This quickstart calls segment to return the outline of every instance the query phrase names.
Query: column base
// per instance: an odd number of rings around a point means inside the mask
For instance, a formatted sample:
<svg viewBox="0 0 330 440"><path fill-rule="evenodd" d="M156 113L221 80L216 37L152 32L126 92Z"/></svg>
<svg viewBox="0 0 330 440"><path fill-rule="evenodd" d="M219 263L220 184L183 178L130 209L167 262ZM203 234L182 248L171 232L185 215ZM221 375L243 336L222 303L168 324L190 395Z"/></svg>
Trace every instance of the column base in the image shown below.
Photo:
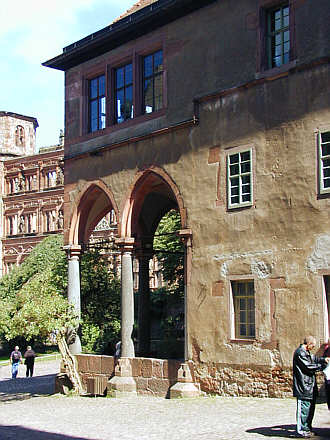
<svg viewBox="0 0 330 440"><path fill-rule="evenodd" d="M136 385L135 381L134 381L133 377L126 377L114 376L108 383L108 390L107 395L111 397L120 398L128 398L137 396Z"/></svg>
<svg viewBox="0 0 330 440"><path fill-rule="evenodd" d="M177 383L173 385L170 389L170 398L192 398L199 397L201 393L199 388L194 384L190 369L188 363L182 363L178 371L178 379Z"/></svg>
<svg viewBox="0 0 330 440"><path fill-rule="evenodd" d="M126 397L124 398L133 397L137 397L136 383L132 376L132 371L129 358L120 358L115 368L115 376L108 381L108 390L107 395L111 397L117 397L115 398Z"/></svg>
<svg viewBox="0 0 330 440"><path fill-rule="evenodd" d="M170 399L179 398L192 398L199 397L201 393L200 394L200 390L192 383L188 383L178 382L170 388Z"/></svg>

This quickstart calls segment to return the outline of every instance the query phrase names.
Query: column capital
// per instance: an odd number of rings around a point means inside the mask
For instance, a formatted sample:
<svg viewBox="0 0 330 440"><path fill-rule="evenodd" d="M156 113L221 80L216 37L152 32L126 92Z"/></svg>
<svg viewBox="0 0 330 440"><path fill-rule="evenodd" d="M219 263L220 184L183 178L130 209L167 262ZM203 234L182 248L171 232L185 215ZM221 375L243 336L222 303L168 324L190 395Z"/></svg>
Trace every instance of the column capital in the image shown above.
<svg viewBox="0 0 330 440"><path fill-rule="evenodd" d="M71 245L67 245L63 246L63 249L66 253L69 259L73 257L79 257L81 254L81 245L73 244L69 244Z"/></svg>
<svg viewBox="0 0 330 440"><path fill-rule="evenodd" d="M192 246L192 230L189 228L185 229L183 229L178 231L178 234L180 238L184 243L184 244L188 246Z"/></svg>
<svg viewBox="0 0 330 440"><path fill-rule="evenodd" d="M133 237L120 237L115 239L115 244L117 244L122 252L132 252L134 248L135 240Z"/></svg>

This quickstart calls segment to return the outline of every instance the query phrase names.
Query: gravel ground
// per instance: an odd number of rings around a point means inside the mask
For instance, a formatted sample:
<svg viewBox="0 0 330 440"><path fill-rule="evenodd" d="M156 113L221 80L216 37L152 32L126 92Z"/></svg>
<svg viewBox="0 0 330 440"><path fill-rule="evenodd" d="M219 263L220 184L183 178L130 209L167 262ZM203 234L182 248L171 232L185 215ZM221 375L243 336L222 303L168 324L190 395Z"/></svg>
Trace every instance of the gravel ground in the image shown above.
<svg viewBox="0 0 330 440"><path fill-rule="evenodd" d="M59 361L37 363L35 367L35 377L27 379L23 377L25 372L22 365L19 379L11 380L10 366L0 367L0 439L37 440L118 440L186 440L190 439L203 440L274 439L295 437L295 399L222 398L224 397L170 400L152 397L140 397L128 399L117 399L97 397L69 397L53 394L55 374L59 371ZM325 404L317 405L314 425L319 439L330 439L330 414Z"/></svg>

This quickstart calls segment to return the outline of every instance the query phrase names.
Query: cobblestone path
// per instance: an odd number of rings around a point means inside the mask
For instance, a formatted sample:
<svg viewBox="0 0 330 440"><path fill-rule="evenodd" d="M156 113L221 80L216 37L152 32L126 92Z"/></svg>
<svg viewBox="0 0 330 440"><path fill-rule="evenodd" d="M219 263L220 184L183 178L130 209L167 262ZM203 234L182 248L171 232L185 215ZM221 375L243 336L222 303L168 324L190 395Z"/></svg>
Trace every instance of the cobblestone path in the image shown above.
<svg viewBox="0 0 330 440"><path fill-rule="evenodd" d="M9 366L0 367L0 439L33 440L169 440L235 440L242 439L259 440L295 438L295 399L274 399L206 397L186 400L170 400L152 397L139 397L132 399L115 399L96 397L68 397L52 394L53 390L54 376L59 369L59 361L36 363L36 376L29 379L23 378L24 366L20 373L21 378L11 381ZM325 404L317 405L314 427L319 435L316 439L330 439L330 414Z"/></svg>

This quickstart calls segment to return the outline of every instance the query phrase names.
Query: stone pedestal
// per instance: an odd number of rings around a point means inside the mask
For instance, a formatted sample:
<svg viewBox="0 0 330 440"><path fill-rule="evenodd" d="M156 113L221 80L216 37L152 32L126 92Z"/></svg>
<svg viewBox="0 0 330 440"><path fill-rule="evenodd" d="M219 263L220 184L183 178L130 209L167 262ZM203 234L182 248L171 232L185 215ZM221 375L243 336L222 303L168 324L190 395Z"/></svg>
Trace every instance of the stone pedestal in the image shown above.
<svg viewBox="0 0 330 440"><path fill-rule="evenodd" d="M115 376L108 381L108 396L119 398L124 397L137 397L136 384L132 376L132 371L130 362L130 358L120 358L116 367L115 368Z"/></svg>
<svg viewBox="0 0 330 440"><path fill-rule="evenodd" d="M178 371L178 379L177 383L170 388L170 398L192 398L200 396L200 390L193 382L193 381L188 363L182 363Z"/></svg>

